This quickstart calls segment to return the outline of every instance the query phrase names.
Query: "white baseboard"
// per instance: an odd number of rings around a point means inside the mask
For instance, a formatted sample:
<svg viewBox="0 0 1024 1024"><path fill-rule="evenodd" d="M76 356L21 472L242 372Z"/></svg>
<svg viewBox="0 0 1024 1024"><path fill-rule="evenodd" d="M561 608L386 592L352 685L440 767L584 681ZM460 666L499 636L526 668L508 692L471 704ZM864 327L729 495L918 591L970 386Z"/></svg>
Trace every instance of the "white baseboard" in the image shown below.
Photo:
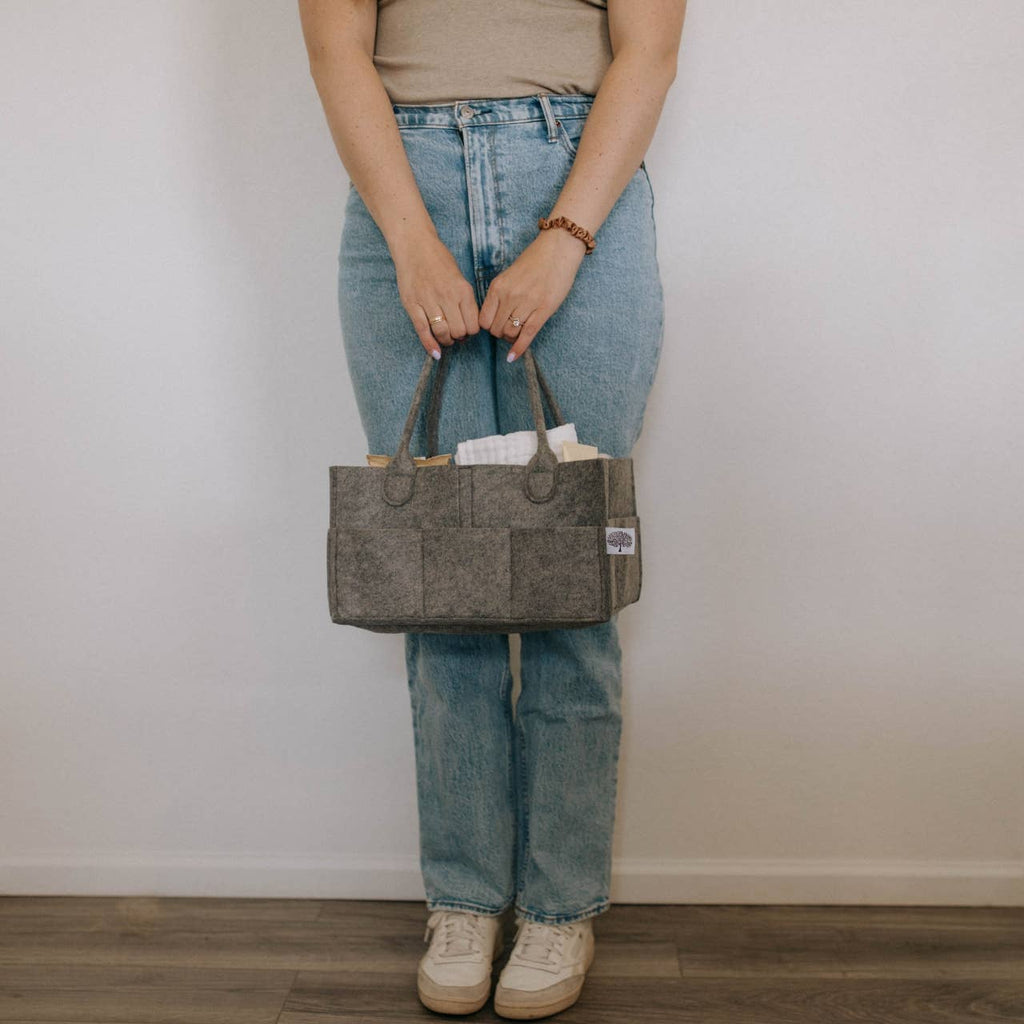
<svg viewBox="0 0 1024 1024"><path fill-rule="evenodd" d="M615 860L611 896L613 903L716 904L755 904L1024 906L1024 861L974 861L704 860L663 860L633 858ZM425 899L417 856L370 858L246 857L231 853L165 856L96 853L92 856L65 857L42 855L0 860L0 895L147 896L416 900Z"/></svg>

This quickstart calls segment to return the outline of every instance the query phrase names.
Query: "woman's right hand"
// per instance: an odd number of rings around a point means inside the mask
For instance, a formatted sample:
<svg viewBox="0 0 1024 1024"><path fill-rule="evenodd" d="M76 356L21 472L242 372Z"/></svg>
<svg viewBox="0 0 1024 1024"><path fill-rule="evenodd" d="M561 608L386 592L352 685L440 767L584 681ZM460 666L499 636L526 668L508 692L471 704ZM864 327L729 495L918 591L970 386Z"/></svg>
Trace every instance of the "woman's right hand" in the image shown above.
<svg viewBox="0 0 1024 1024"><path fill-rule="evenodd" d="M450 251L437 236L407 248L394 258L400 299L425 350L440 357L439 344L449 346L479 332L478 310L474 288L463 275ZM444 320L431 324L430 318L442 315Z"/></svg>

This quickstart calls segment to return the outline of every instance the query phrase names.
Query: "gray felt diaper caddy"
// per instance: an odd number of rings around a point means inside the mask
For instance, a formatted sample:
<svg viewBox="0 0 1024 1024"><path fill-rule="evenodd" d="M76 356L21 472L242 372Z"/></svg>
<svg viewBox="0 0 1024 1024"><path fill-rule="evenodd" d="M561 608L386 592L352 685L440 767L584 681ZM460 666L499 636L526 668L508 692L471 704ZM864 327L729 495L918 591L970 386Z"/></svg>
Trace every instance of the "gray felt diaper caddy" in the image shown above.
<svg viewBox="0 0 1024 1024"><path fill-rule="evenodd" d="M416 465L408 449L433 368L435 373L427 421L429 456L437 455L437 423L449 348L444 346L441 361L426 355L396 454L386 466L330 466L330 518L327 537L328 595L331 621L379 632L506 633L597 625L639 598L642 584L640 525L636 512L632 458L595 458L559 462L547 440L541 389L558 426L566 422L529 347L521 356L539 445L529 464Z"/></svg>

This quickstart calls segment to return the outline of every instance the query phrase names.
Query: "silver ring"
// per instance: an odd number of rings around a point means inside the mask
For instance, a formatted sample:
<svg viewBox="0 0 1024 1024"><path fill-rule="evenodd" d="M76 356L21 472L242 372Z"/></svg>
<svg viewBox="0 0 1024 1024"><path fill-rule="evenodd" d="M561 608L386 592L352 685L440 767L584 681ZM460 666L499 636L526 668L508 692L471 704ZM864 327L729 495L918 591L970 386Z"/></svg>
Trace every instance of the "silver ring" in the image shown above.
<svg viewBox="0 0 1024 1024"><path fill-rule="evenodd" d="M517 317L508 316L511 321L513 326L518 328L522 326L522 321Z"/></svg>

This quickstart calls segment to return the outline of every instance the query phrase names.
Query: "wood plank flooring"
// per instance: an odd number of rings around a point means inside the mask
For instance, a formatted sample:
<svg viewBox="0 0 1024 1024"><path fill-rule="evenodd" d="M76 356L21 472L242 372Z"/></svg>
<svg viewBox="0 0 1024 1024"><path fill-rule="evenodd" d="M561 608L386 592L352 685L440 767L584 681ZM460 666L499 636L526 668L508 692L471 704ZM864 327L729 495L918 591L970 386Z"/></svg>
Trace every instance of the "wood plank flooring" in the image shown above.
<svg viewBox="0 0 1024 1024"><path fill-rule="evenodd" d="M288 899L0 897L0 1023L19 1024L402 1024L432 1020L501 1021L490 1004L462 1019L434 1014L419 1003L414 980L428 911L420 902ZM595 919L596 957L578 1004L549 1019L570 1024L684 1024L936 1024L1024 1022L1024 908L898 907L614 904L610 912ZM506 920L506 953L495 964L495 978L506 960L515 929L510 914Z"/></svg>

